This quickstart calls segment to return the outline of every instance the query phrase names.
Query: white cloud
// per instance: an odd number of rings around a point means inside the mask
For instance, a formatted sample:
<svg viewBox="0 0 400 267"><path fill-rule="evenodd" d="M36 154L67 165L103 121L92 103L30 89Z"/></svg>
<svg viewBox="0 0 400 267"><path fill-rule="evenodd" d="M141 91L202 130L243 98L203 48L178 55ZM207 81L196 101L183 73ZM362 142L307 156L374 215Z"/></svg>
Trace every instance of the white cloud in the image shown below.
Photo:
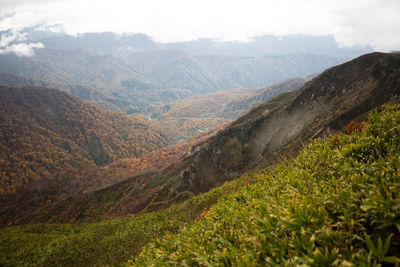
<svg viewBox="0 0 400 267"><path fill-rule="evenodd" d="M26 39L25 35L13 30L9 33L6 33L0 36L1 37L0 42L0 47L5 47L12 43L12 42L19 41L25 41Z"/></svg>
<svg viewBox="0 0 400 267"><path fill-rule="evenodd" d="M29 57L34 56L34 48L42 48L44 47L42 43L16 43L18 44L13 44L6 47L1 47L0 50L0 54L15 53L16 55L20 57L25 56Z"/></svg>
<svg viewBox="0 0 400 267"><path fill-rule="evenodd" d="M15 53L18 57L25 56L30 57L34 55L34 48L42 48L44 47L42 43L34 43L26 42L26 38L25 34L20 33L14 30L10 31L12 32L2 34L0 40L0 54Z"/></svg>
<svg viewBox="0 0 400 267"><path fill-rule="evenodd" d="M68 33L109 31L120 32L141 32L152 36L155 40L164 42L193 40L199 38L216 38L226 40L247 40L255 35L270 34L280 35L301 33L315 35L333 34L338 42L345 45L371 45L380 50L398 50L400 45L400 0L394 0L304 0L300 1L296 0L204 0L200 1L188 0L148 0L144 1L130 0L115 0L111 1L101 0L42 0L38 1L18 0L9 1L0 0L0 31L12 28L16 29L39 24L61 24Z"/></svg>

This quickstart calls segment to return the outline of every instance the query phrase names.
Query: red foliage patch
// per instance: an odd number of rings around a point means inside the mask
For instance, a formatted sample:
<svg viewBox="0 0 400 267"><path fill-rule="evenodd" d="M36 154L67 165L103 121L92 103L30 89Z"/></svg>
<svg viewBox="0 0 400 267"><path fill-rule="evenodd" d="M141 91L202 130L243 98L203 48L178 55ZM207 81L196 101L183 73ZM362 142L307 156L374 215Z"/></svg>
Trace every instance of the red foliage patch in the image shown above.
<svg viewBox="0 0 400 267"><path fill-rule="evenodd" d="M362 131L363 127L363 125L364 124L353 121L351 121L346 127L346 132L347 134L351 134L356 131Z"/></svg>

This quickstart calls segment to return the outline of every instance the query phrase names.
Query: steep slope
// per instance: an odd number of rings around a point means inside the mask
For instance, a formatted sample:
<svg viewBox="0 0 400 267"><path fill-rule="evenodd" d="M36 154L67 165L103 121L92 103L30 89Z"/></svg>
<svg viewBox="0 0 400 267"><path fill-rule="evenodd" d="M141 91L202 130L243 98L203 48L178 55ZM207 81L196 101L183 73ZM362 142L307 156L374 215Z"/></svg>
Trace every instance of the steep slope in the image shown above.
<svg viewBox="0 0 400 267"><path fill-rule="evenodd" d="M392 54L372 53L360 57L347 63L329 69L308 83L298 91L282 97L278 106L274 107L273 102L268 102L256 108L237 120L229 127L197 148L199 152L195 153L191 159L190 167L183 172L178 187L182 190L187 190L200 192L206 190L215 184L218 180L222 180L258 166L263 166L275 162L283 155L300 149L303 142L310 138L320 136L340 130L352 120L357 118L372 109L400 95L400 55Z"/></svg>
<svg viewBox="0 0 400 267"><path fill-rule="evenodd" d="M276 82L272 84L260 88L260 89L256 94L244 99L238 99L234 101L228 103L220 114L221 117L228 118L237 118L250 110L254 105L263 103L269 100L275 96L281 93L290 92L296 90L300 88L304 85L306 81L300 78L292 78L287 80Z"/></svg>
<svg viewBox="0 0 400 267"><path fill-rule="evenodd" d="M106 111L55 89L32 87L18 87L0 86L0 114L1 119L0 130L1 138L0 147L1 191L12 191L16 186L66 168L81 168L88 165L104 165L121 158L141 156L148 152L159 148L167 144L167 140L161 133L140 120L133 119L121 113L114 113Z"/></svg>
<svg viewBox="0 0 400 267"><path fill-rule="evenodd" d="M53 64L44 63L39 60L36 56L32 57L19 57L13 54L2 54L0 57L0 72L9 73L31 78L34 78L54 83L58 83L67 84L73 80L73 76L65 71L61 69Z"/></svg>

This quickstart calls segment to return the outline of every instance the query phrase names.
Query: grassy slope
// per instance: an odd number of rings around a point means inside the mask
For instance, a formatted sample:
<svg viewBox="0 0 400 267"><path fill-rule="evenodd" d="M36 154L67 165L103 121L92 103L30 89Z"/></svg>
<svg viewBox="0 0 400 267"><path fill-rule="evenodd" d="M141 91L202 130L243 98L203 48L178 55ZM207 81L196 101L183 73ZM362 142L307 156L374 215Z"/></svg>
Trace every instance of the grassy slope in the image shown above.
<svg viewBox="0 0 400 267"><path fill-rule="evenodd" d="M23 226L0 229L0 266L28 265L49 266L53 265L76 266L99 265L118 265L138 254L143 245L169 232L163 240L147 245L140 255L129 262L141 266L186 265L195 266L199 265L254 266L272 263L287 265L305 264L310 265L348 264L363 265L399 260L391 256L400 256L400 196L400 106L386 106L382 113L371 115L370 121L361 132L356 132L351 135L335 135L324 141L317 141L311 145L293 161L245 175L238 179L166 210L137 216L79 225L58 225L44 224Z"/></svg>
<svg viewBox="0 0 400 267"><path fill-rule="evenodd" d="M167 232L176 233L186 224L198 218L199 214L212 205L222 196L230 192L234 192L248 181L238 180L226 184L207 193L195 197L185 202L162 211L144 214L139 216L108 220L95 223L75 224L41 224L18 226L0 229L0 266L89 266L118 265L125 262L130 258L138 254L144 245L156 238L160 238Z"/></svg>
<svg viewBox="0 0 400 267"><path fill-rule="evenodd" d="M400 263L400 172L400 106L386 106L382 114L375 113L370 116L370 123L364 126L363 132L356 132L351 135L335 135L324 141L318 140L314 142L292 162L285 162L273 168L261 170L256 176L256 184L243 187L233 194L227 195L208 211L203 214L203 219L194 223L178 235L169 234L161 241L157 241L147 246L134 262L135 266L224 266L299 265L303 264L315 266L341 265L346 266L373 266L386 263Z"/></svg>

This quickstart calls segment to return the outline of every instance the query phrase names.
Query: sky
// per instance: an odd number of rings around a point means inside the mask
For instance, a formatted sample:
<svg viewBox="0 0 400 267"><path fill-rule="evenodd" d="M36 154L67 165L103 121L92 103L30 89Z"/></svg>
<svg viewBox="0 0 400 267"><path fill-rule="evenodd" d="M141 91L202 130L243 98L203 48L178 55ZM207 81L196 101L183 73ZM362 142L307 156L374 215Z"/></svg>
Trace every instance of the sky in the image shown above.
<svg viewBox="0 0 400 267"><path fill-rule="evenodd" d="M0 31L12 29L13 35L21 47L12 48L13 42L0 39L0 53L4 53L7 49L15 49L28 52L34 47L40 47L40 43L24 43L24 36L18 33L22 28L38 25L44 25L55 30L63 29L66 33L74 35L78 33L111 31L121 33L126 32L147 34L158 42L172 42L194 40L200 38L214 38L223 41L229 40L250 41L252 37L267 34L279 35L296 34L323 35L332 34L340 45L369 45L378 51L400 50L400 0L245 0L129 0L0 0Z"/></svg>

